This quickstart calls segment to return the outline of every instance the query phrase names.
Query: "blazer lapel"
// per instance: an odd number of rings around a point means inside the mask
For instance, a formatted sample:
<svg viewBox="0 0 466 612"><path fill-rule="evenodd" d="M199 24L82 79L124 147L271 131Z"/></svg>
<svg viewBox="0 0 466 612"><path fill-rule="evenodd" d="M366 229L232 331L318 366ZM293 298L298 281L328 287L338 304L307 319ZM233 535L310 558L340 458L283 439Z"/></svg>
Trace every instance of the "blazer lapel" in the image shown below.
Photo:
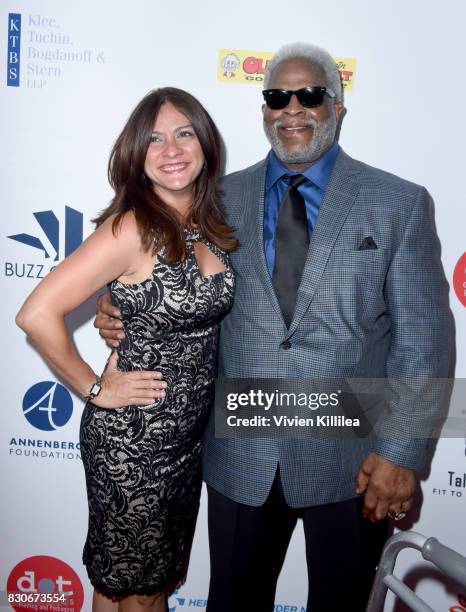
<svg viewBox="0 0 466 612"><path fill-rule="evenodd" d="M267 165L267 160L265 160L252 169L245 184L244 203L248 210L244 219L242 235L242 247L248 248L252 263L256 270L258 279L263 286L265 292L282 322L285 329L286 327L280 307L272 283L267 266L264 249L263 232L265 185L265 181Z"/></svg>
<svg viewBox="0 0 466 612"><path fill-rule="evenodd" d="M329 256L334 246L340 231L358 194L360 186L356 178L358 171L351 158L341 151L338 156L323 200L311 238L307 257L298 294L294 316L289 329L290 336L296 330L304 314L310 305L325 268Z"/></svg>

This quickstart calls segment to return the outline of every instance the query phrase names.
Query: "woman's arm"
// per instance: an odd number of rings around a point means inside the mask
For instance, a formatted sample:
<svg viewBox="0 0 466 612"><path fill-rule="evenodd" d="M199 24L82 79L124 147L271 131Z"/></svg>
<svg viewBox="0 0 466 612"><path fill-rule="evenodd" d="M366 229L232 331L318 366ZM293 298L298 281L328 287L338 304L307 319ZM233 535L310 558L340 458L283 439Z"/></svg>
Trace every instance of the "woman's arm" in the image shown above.
<svg viewBox="0 0 466 612"><path fill-rule="evenodd" d="M65 325L64 317L82 304L99 289L111 281L123 275L129 275L134 271L135 263L141 256L141 245L134 216L128 212L115 236L112 231L113 219L109 219L92 234L76 251L67 258L40 283L27 299L16 317L16 322L28 335L46 361L81 395L86 395L96 380L96 376L92 369L82 358L77 351ZM93 402L102 407L116 407L132 404L149 405L161 394L155 388L161 386L156 380L159 376L152 372L140 372L120 373L113 369L104 377L102 390ZM116 363L114 358L111 365Z"/></svg>

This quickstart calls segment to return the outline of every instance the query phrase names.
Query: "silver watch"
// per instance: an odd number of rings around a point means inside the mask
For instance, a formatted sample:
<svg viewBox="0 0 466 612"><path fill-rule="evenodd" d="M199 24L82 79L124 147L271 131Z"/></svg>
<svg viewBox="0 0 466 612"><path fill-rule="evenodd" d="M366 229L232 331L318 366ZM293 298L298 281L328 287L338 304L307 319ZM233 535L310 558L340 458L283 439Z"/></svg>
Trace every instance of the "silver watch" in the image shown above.
<svg viewBox="0 0 466 612"><path fill-rule="evenodd" d="M100 392L102 388L102 379L100 376L96 376L96 380L91 387L88 394L84 396L84 400L90 401L96 397Z"/></svg>

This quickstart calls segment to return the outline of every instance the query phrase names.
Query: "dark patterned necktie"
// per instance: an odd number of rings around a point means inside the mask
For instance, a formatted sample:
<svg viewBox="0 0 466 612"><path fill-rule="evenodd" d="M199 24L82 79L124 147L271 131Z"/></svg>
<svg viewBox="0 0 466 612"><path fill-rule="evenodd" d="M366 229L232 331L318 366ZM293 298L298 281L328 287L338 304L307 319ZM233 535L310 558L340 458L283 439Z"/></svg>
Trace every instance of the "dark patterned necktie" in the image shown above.
<svg viewBox="0 0 466 612"><path fill-rule="evenodd" d="M286 325L289 327L294 313L297 294L309 246L308 225L304 200L297 187L307 179L302 175L289 176L289 186L286 190L280 204L276 232L275 263L272 278L273 284Z"/></svg>

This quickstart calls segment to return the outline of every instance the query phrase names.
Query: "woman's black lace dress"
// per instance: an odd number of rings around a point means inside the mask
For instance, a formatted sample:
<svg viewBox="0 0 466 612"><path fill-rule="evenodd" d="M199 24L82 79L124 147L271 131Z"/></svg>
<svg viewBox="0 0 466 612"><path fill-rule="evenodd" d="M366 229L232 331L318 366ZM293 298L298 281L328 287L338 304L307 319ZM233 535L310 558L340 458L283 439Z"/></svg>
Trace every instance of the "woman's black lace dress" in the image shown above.
<svg viewBox="0 0 466 612"><path fill-rule="evenodd" d="M114 409L101 409L88 402L85 407L80 430L81 452L85 470L89 508L89 526L83 556L90 580L95 588L106 595L115 598L133 594L152 594L175 587L184 581L198 508L201 484L200 454L202 437L212 402L216 372L218 324L231 306L234 287L234 277L225 253L201 237L197 229L188 229L186 233L188 255L184 262L166 264L160 253L150 279L137 284L125 284L115 281L109 285L113 301L121 310L126 336L118 350L118 369L123 370L159 370L167 382L166 397L147 407L130 406ZM194 253L195 241L202 241L225 264L225 271L208 277L201 276Z"/></svg>

